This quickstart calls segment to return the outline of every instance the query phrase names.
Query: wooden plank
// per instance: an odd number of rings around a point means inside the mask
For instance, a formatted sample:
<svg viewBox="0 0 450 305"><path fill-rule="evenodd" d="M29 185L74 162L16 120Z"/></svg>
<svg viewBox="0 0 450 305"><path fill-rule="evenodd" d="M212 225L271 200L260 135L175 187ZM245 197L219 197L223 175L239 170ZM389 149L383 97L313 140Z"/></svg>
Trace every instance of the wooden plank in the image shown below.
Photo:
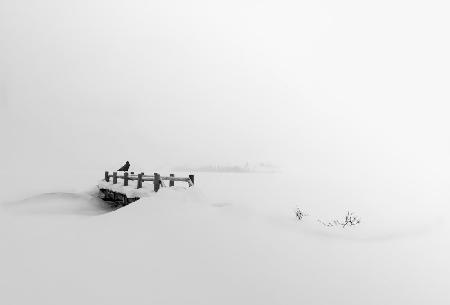
<svg viewBox="0 0 450 305"><path fill-rule="evenodd" d="M159 179L162 180L168 180L188 182L191 180L189 178L175 177L160 176ZM142 181L154 181L154 177L150 177L146 176L148 177L143 177ZM129 177L130 180L134 179L132 178L134 177Z"/></svg>
<svg viewBox="0 0 450 305"><path fill-rule="evenodd" d="M164 176L160 176L160 179L163 180L184 181L187 182L191 179L188 177L178 177ZM142 175L143 179L143 181L153 181L154 177L153 175ZM138 176L139 175L130 175L129 173L128 178L130 180L137 180ZM124 176L122 175L117 175L117 178L124 179ZM109 177L113 177L113 175L109 175Z"/></svg>
<svg viewBox="0 0 450 305"><path fill-rule="evenodd" d="M157 173L155 173L154 176L154 191L157 192L158 192L158 191L160 187L160 175Z"/></svg>
<svg viewBox="0 0 450 305"><path fill-rule="evenodd" d="M170 179L169 186L169 187L173 187L174 185L174 180ZM174 178L176 176L174 174L170 174L170 178Z"/></svg>
<svg viewBox="0 0 450 305"><path fill-rule="evenodd" d="M124 186L128 186L128 172L125 172L124 175L124 179L123 177L124 181Z"/></svg>
<svg viewBox="0 0 450 305"><path fill-rule="evenodd" d="M138 175L137 184L137 189L143 188L142 187L142 174L140 174Z"/></svg>
<svg viewBox="0 0 450 305"><path fill-rule="evenodd" d="M182 181L187 182L191 179L184 177L175 177L161 176L160 178L161 180L178 181Z"/></svg>
<svg viewBox="0 0 450 305"><path fill-rule="evenodd" d="M155 176L151 175L143 175L143 178L148 178L148 177L152 178ZM134 175L128 175L131 177L135 177L139 176L136 174Z"/></svg>

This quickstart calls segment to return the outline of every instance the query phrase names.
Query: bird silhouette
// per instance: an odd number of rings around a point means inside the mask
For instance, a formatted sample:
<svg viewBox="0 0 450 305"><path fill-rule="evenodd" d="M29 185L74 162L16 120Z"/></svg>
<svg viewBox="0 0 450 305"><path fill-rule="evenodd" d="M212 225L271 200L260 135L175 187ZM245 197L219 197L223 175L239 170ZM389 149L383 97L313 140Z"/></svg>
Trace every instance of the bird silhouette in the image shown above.
<svg viewBox="0 0 450 305"><path fill-rule="evenodd" d="M123 166L119 169L117 170L120 171L128 171L128 170L130 166L129 160L128 162L127 160L124 166Z"/></svg>

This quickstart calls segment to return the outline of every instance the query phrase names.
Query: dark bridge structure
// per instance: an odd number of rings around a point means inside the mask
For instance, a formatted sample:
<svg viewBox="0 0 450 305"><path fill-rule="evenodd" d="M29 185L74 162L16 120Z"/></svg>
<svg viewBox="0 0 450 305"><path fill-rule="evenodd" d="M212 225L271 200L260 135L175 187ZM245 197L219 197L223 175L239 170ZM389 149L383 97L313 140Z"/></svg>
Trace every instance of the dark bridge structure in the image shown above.
<svg viewBox="0 0 450 305"><path fill-rule="evenodd" d="M138 174L125 172L114 172L111 174L106 170L104 178L98 185L102 199L111 203L116 206L124 206L135 201L140 199L140 196L143 192L143 182L153 182L153 191L158 192L161 187L166 187L165 181L169 181L169 187L175 186L175 181L187 183L189 187L194 186L194 175L190 175L187 177L177 177L173 174L166 176L162 176L158 173L154 173L153 175L146 175L142 172ZM123 180L123 183L118 183L119 179Z"/></svg>

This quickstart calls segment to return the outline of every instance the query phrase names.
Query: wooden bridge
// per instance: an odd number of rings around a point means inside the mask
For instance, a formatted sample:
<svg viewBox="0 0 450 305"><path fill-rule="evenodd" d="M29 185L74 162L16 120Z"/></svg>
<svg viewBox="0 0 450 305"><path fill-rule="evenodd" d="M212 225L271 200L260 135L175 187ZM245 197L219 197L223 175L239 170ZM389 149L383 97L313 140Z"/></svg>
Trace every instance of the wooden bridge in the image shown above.
<svg viewBox="0 0 450 305"><path fill-rule="evenodd" d="M103 200L113 202L119 205L126 205L139 199L139 189L142 189L144 182L151 181L153 182L153 191L156 192L162 187L166 187L164 181L169 181L169 187L173 187L175 185L175 181L184 182L188 183L189 187L194 186L194 175L190 175L187 177L177 177L173 174L166 176L162 176L158 173L154 173L153 175L146 175L142 172L138 174L125 172L114 172L111 174L106 170L104 178L99 185L99 189L103 196ZM136 192L130 192L130 188L134 188L130 185L130 181L136 181ZM123 180L123 183L118 184L118 179Z"/></svg>

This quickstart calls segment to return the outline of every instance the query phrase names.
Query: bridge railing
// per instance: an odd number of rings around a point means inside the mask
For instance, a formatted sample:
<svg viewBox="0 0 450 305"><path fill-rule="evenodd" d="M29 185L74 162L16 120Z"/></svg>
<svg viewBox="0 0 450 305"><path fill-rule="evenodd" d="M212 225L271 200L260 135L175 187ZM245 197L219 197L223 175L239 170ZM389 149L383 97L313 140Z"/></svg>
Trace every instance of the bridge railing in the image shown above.
<svg viewBox="0 0 450 305"><path fill-rule="evenodd" d="M137 189L143 188L142 187L143 182L148 181L153 181L154 191L157 192L160 187L165 187L164 181L169 181L169 187L174 186L175 181L187 182L190 187L194 186L194 175L190 175L187 177L175 177L174 173L167 176L162 176L158 173L154 173L153 175L145 175L144 172L137 174L133 172L120 172L120 174L114 171L111 175L108 171L105 171L104 181L109 182L112 177L112 183L117 184L119 179L123 179L123 185L128 186L130 181L137 181Z"/></svg>

